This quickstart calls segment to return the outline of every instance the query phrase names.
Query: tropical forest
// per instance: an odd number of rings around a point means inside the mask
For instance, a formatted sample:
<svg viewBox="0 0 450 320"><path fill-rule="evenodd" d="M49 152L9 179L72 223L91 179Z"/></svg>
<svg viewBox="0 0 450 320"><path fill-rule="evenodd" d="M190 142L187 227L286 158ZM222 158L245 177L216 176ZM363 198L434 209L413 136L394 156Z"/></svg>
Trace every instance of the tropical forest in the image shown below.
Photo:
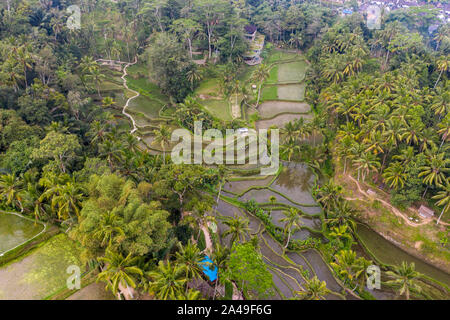
<svg viewBox="0 0 450 320"><path fill-rule="evenodd" d="M3 0L0 4L0 300L298 300L373 300L450 300L450 1L290 0Z"/></svg>

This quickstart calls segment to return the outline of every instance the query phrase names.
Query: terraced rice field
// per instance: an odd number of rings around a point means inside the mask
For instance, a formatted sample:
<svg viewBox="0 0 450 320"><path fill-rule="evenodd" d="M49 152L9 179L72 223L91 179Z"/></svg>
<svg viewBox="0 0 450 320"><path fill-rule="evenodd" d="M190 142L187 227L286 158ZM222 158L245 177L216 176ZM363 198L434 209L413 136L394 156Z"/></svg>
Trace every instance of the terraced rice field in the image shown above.
<svg viewBox="0 0 450 320"><path fill-rule="evenodd" d="M293 62L286 63L282 63L278 65L278 83L295 83L303 81L305 77L306 70L308 66L305 60L301 60Z"/></svg>
<svg viewBox="0 0 450 320"><path fill-rule="evenodd" d="M305 96L305 94L306 84L302 83L298 83L300 84L289 84L281 85L277 86L277 96L279 100L299 101L303 101Z"/></svg>
<svg viewBox="0 0 450 320"><path fill-rule="evenodd" d="M313 116L310 114L301 115L295 114L281 114L271 119L265 120L260 120L256 121L256 128L257 130L262 129L269 129L270 127L275 126L279 128L283 128L286 124L300 118L304 118L307 120L312 119Z"/></svg>
<svg viewBox="0 0 450 320"><path fill-rule="evenodd" d="M34 237L44 230L44 225L29 220L14 214L3 212L0 211L0 255L24 243L30 239Z"/></svg>
<svg viewBox="0 0 450 320"><path fill-rule="evenodd" d="M258 111L261 118L265 119L272 118L279 114L284 113L308 113L312 110L308 103L303 103L284 101L267 101L258 106Z"/></svg>
<svg viewBox="0 0 450 320"><path fill-rule="evenodd" d="M80 266L81 272L85 271L80 259L80 247L72 241L64 234L59 234L50 239L42 245L20 260L4 267L0 268L0 299L16 300L21 299L29 300L42 299L62 288L66 286L66 280L68 276L66 272L68 266L73 265Z"/></svg>

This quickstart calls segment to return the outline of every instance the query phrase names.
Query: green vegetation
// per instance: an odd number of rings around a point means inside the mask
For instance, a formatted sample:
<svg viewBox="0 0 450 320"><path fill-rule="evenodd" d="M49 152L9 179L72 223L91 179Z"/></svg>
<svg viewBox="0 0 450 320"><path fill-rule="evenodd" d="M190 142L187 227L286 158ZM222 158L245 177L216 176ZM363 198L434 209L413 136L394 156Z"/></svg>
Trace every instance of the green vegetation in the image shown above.
<svg viewBox="0 0 450 320"><path fill-rule="evenodd" d="M67 266L77 265L83 273L83 288L72 297L95 296L94 280L109 292L106 298L131 299L262 299L368 299L394 295L408 299L448 299L448 274L417 260L381 242L367 243L354 219L363 220L413 252L448 270L449 257L448 228L443 222L450 222L449 73L449 25L438 24L436 9L414 8L384 12L381 30L368 29L361 13L341 17L334 5L319 1L134 0L114 1L7 1L0 3L0 209L25 217L0 215L0 252L15 248L0 258L0 299L65 299L75 292L66 288ZM192 133L195 121L202 121L203 129L267 128L280 130L280 156L283 165L274 176L259 177L260 163L228 166L173 164L170 151L172 130L182 128ZM260 49L244 37L244 27L250 24L257 28L257 42L265 41L258 66L246 65L245 52ZM366 292L367 269L372 259L382 268L383 291ZM80 30L69 30L67 8L74 3L80 6L82 21ZM422 220L416 211L422 204L432 208L437 217ZM205 256L212 260L207 267L216 268L217 280L203 272Z"/></svg>

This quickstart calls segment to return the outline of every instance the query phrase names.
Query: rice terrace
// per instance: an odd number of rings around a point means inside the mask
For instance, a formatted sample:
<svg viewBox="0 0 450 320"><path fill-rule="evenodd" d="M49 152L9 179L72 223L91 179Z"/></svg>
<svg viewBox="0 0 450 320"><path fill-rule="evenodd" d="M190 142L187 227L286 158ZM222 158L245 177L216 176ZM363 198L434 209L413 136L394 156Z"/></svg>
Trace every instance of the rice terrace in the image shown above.
<svg viewBox="0 0 450 320"><path fill-rule="evenodd" d="M66 1L8 0L0 5L0 300L184 300L181 313L213 312L209 309L191 309L188 300L294 300L300 307L303 300L399 300L450 300L450 59L449 1L413 1L404 6L395 1L325 1L207 0Z"/></svg>

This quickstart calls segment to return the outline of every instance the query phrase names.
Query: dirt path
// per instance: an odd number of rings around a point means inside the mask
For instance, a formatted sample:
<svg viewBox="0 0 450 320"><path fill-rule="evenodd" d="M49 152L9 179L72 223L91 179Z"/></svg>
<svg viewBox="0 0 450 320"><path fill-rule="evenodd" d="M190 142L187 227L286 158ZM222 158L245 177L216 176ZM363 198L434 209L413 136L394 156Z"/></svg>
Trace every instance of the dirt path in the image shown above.
<svg viewBox="0 0 450 320"><path fill-rule="evenodd" d="M213 248L211 239L210 235L209 230L205 225L201 225L200 227L203 232L204 232L206 245L206 250L210 252L211 253L213 252Z"/></svg>
<svg viewBox="0 0 450 320"><path fill-rule="evenodd" d="M123 108L122 113L130 119L133 125L133 129L129 132L132 134L137 131L137 128L136 123L134 119L131 115L126 112L126 108L128 107L130 102L134 99L140 96L140 93L136 91L131 89L128 87L126 78L127 74L127 68L137 63L137 57L135 57L135 61L131 63L127 63L124 68L123 72L123 76L120 78L123 80L123 84L126 89L134 93L135 95L127 100L127 101Z"/></svg>
<svg viewBox="0 0 450 320"><path fill-rule="evenodd" d="M377 195L377 196L373 195L373 196L368 194L367 192L363 190L359 182L354 178L350 175L346 175L347 177L355 183L357 187L359 192L367 198L369 198L376 199L397 216L401 218L409 225L413 227L416 227L430 223L434 219L425 219L421 222L420 223L416 223L410 220L399 210L393 206L388 202L382 199ZM355 198L344 198L347 200L359 200L361 199Z"/></svg>
<svg viewBox="0 0 450 320"><path fill-rule="evenodd" d="M130 102L140 96L140 93L136 91L129 88L127 84L126 76L128 75L127 72L127 68L137 63L137 55L134 62L125 62L117 60L97 59L96 62L100 62L104 65L109 64L109 65L118 64L120 65L125 64L124 68L123 69L123 74L121 78L123 81L123 85L125 89L130 91L134 93L135 95L127 100L122 110L122 114L123 114L131 120L133 127L133 129L129 132L132 134L136 132L138 128L134 119L130 114L126 112L126 108L128 107ZM142 138L138 137L138 141Z"/></svg>

